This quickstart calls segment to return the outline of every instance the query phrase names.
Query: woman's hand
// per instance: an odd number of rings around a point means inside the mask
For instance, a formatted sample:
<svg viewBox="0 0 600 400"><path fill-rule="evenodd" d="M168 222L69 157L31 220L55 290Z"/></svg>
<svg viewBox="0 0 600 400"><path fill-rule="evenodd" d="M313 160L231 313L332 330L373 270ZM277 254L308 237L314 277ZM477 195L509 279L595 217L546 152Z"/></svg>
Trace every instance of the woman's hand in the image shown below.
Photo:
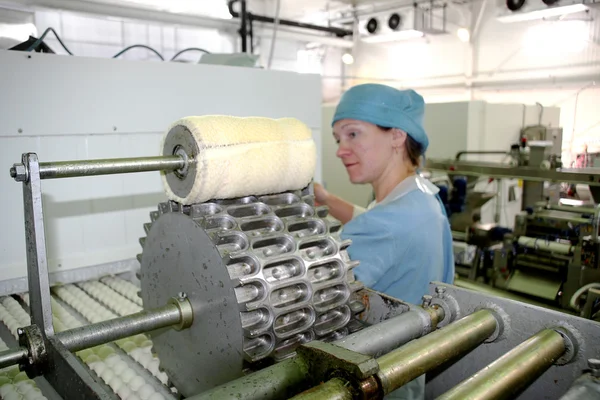
<svg viewBox="0 0 600 400"><path fill-rule="evenodd" d="M327 190L320 184L315 182L314 185L314 191L316 207L317 206L327 205L327 201L329 194Z"/></svg>

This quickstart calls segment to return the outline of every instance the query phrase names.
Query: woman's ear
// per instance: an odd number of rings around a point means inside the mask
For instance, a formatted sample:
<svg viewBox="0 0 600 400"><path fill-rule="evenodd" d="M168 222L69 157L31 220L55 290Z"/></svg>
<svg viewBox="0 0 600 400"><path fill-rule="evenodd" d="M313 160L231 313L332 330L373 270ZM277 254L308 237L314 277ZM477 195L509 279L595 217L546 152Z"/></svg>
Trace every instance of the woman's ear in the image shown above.
<svg viewBox="0 0 600 400"><path fill-rule="evenodd" d="M392 135L392 144L394 148L398 148L404 146L406 141L407 135L407 133L402 130L397 128L393 128L391 131Z"/></svg>

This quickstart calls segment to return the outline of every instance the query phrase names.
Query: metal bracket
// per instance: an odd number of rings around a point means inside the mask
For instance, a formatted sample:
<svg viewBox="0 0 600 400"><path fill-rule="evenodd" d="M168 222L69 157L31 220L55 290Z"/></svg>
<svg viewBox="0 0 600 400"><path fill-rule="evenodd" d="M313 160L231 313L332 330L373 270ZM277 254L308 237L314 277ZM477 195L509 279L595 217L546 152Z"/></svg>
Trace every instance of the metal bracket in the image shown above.
<svg viewBox="0 0 600 400"><path fill-rule="evenodd" d="M297 355L307 364L309 371L309 375L312 379L315 385L319 383L324 382L336 377L340 377L349 383L357 399L369 399L377 397L379 391L377 382L373 376L379 371L379 366L377 362L373 357L352 351L333 344L315 341L301 346L297 350Z"/></svg>
<svg viewBox="0 0 600 400"><path fill-rule="evenodd" d="M10 172L12 177L23 183L24 216L30 310L32 319L32 325L19 330L19 344L28 349L27 363L20 366L30 378L43 374L61 396L65 398L80 399L112 399L117 398L93 379L81 363L55 336L53 322L44 225L40 165L36 153L24 153L22 157L22 165L15 164Z"/></svg>
<svg viewBox="0 0 600 400"><path fill-rule="evenodd" d="M18 328L19 345L27 349L27 359L19 365L20 370L25 371L30 379L41 375L47 367L48 357L45 340L40 328L36 325L32 325L22 328Z"/></svg>

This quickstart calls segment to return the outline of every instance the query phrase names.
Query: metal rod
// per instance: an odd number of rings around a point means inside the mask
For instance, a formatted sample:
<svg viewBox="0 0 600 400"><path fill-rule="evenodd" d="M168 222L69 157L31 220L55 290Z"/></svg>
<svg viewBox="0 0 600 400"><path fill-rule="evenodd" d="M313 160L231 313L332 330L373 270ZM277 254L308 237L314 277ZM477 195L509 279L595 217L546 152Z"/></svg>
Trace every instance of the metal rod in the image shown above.
<svg viewBox="0 0 600 400"><path fill-rule="evenodd" d="M26 359L28 353L26 349L23 348L19 348L14 350L8 350L0 353L0 369L17 364Z"/></svg>
<svg viewBox="0 0 600 400"><path fill-rule="evenodd" d="M328 381L297 395L292 398L294 400L352 400L354 397L351 390L346 382L339 378L334 378Z"/></svg>
<svg viewBox="0 0 600 400"><path fill-rule="evenodd" d="M182 157L175 155L173 156L143 157L137 158L107 159L72 161L65 161L40 163L40 173L41 179L49 179L103 175L155 171L170 171L184 168L185 162Z"/></svg>
<svg viewBox="0 0 600 400"><path fill-rule="evenodd" d="M431 313L419 308L415 310L401 315L398 318L402 317L400 321L393 318L384 321L357 332L335 342L336 345L352 351L377 357L389 352L410 341L430 332L435 329L438 322L444 319L444 312L442 308L435 309L431 309Z"/></svg>
<svg viewBox="0 0 600 400"><path fill-rule="evenodd" d="M57 333L57 337L64 345L68 349L73 352L103 344L138 334L147 332L179 324L182 318L179 308L173 304L168 304L162 307L147 311L143 311L126 316L85 326L80 327Z"/></svg>
<svg viewBox="0 0 600 400"><path fill-rule="evenodd" d="M553 329L545 329L530 338L503 356L438 398L438 400L494 399L498 400L514 398L520 392L527 387L548 369L566 350L563 336Z"/></svg>
<svg viewBox="0 0 600 400"><path fill-rule="evenodd" d="M459 162L463 155L506 155L511 154L505 151L461 151L456 154L455 159L455 160Z"/></svg>
<svg viewBox="0 0 600 400"><path fill-rule="evenodd" d="M498 321L492 312L487 310L480 310L425 336L415 340L377 359L380 369L377 375L381 383L385 395L429 371L456 357L466 353L473 349L494 333L498 325Z"/></svg>
<svg viewBox="0 0 600 400"><path fill-rule="evenodd" d="M308 370L301 360L293 358L261 370L210 390L192 397L187 400L205 400L231 397L231 393L235 393L246 400L259 399L286 399L297 393L304 388ZM370 355L376 355L391 350L390 346L399 346L417 337L427 334L435 324L432 319L444 316L438 311L434 314L429 314L431 319L427 319L427 312L423 310L413 310L400 315L352 334L344 339L333 343L348 349ZM384 333L381 329L380 324L386 324L389 331Z"/></svg>
<svg viewBox="0 0 600 400"><path fill-rule="evenodd" d="M499 178L518 178L527 181L531 181L546 182L544 181L577 183L600 186L600 168L590 168L578 170L572 169L544 170L540 168L530 167L521 167L503 166L498 164L478 162L479 163L449 160L436 160L428 159L426 163L425 169L442 171L456 175L481 176L487 176Z"/></svg>
<svg viewBox="0 0 600 400"><path fill-rule="evenodd" d="M187 327L191 324L193 316L191 307L188 300L182 298L164 306L151 310L146 310L133 314L60 332L53 336L61 342L62 346L70 351L75 352L124 338L168 327L179 329ZM0 353L0 368L20 363L28 358L28 351L25 347Z"/></svg>

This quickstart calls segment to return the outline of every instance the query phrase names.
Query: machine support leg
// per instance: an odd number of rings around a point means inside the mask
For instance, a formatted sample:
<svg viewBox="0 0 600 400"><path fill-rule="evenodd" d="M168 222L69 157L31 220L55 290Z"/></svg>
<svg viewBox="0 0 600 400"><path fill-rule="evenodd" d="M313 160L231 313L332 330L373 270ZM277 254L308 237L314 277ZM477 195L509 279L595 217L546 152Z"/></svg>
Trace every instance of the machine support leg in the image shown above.
<svg viewBox="0 0 600 400"><path fill-rule="evenodd" d="M297 358L293 358L274 365L192 397L187 400L205 400L230 397L232 392L247 400L258 399L278 399L289 398L307 387L305 383L308 372L308 367L303 361ZM438 309L431 312L421 309L407 312L384 322L364 329L334 343L339 346L357 352L374 356L381 354L409 341L427 334L436 327L437 322L444 318L443 309Z"/></svg>
<svg viewBox="0 0 600 400"><path fill-rule="evenodd" d="M52 319L52 313L47 258L42 201L41 179L37 154L28 153L23 155L22 161L25 168L28 179L23 182L24 213L28 282L32 323L38 326L44 338L54 334Z"/></svg>
<svg viewBox="0 0 600 400"><path fill-rule="evenodd" d="M381 383L384 394L388 394L430 370L435 368L456 357L464 354L475 348L492 335L497 329L499 323L493 312L486 310L480 310L425 336L415 340L377 359L380 369L377 375Z"/></svg>
<svg viewBox="0 0 600 400"><path fill-rule="evenodd" d="M513 398L546 371L566 350L566 346L563 336L554 329L545 329L530 338L506 354L438 398L443 400L466 399L472 400L479 399L506 399Z"/></svg>

